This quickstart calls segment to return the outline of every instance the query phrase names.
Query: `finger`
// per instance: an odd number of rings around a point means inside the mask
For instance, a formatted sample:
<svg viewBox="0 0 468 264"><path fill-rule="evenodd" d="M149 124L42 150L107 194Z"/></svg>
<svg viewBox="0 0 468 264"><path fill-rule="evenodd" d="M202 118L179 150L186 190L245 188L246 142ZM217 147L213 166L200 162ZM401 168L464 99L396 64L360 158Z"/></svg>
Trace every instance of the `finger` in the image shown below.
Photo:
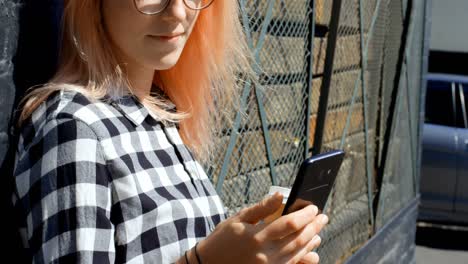
<svg viewBox="0 0 468 264"><path fill-rule="evenodd" d="M258 235L260 236L264 236L270 240L275 240L280 239L286 236L296 232L300 230L313 221L317 214L318 208L314 205L310 205L297 211L281 217L276 220L269 225L264 228Z"/></svg>
<svg viewBox="0 0 468 264"><path fill-rule="evenodd" d="M314 264L319 262L319 257L317 253L311 251L316 248L320 245L321 242L321 238L317 235L310 241L306 247L301 250L296 251L296 255L291 255L292 259L293 259L293 263L296 263L297 261L307 263L312 263Z"/></svg>
<svg viewBox="0 0 468 264"><path fill-rule="evenodd" d="M291 206L289 207L288 212L289 213L299 210L306 207L307 206L311 204L312 204L312 202L305 200L297 198Z"/></svg>
<svg viewBox="0 0 468 264"><path fill-rule="evenodd" d="M318 264L319 262L319 255L315 252L308 252L307 254L302 257L299 263L308 264Z"/></svg>
<svg viewBox="0 0 468 264"><path fill-rule="evenodd" d="M306 256L310 253L314 253L312 251L317 244L320 244L320 237L316 236L318 237L308 242L308 244L297 249L290 253L285 255L281 255L282 262L280 263L296 263L301 262L310 263L308 262L317 263L312 261L318 261L318 256L317 254L313 254L309 256Z"/></svg>
<svg viewBox="0 0 468 264"><path fill-rule="evenodd" d="M295 252L299 249L303 248L309 245L312 240L315 244L320 242L320 237L317 235L320 230L320 227L316 220L299 231L289 235L280 240L281 241L279 246L281 253L286 255L291 254ZM310 249L311 250L314 248Z"/></svg>
<svg viewBox="0 0 468 264"><path fill-rule="evenodd" d="M255 224L261 220L272 214L279 209L282 204L283 196L278 192L273 195L250 207L244 209L239 212L238 216L241 222L246 222L251 224Z"/></svg>
<svg viewBox="0 0 468 264"><path fill-rule="evenodd" d="M315 235L312 240L311 242L312 242L310 246L312 247L307 249L309 250L307 251L311 251L319 247L321 243L322 240L320 236L319 235Z"/></svg>

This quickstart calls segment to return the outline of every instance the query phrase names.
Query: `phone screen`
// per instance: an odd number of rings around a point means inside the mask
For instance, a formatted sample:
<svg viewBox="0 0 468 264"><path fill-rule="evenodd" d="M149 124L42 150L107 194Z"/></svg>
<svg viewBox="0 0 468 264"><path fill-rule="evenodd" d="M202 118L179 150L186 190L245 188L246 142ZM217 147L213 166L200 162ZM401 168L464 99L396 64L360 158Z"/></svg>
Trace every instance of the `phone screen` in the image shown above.
<svg viewBox="0 0 468 264"><path fill-rule="evenodd" d="M313 204L317 206L320 214L324 208L334 183L344 157L344 152L340 150L336 150L315 156L305 160L301 167L293 185L292 189L284 210L283 215L290 213L305 207L308 205Z"/></svg>

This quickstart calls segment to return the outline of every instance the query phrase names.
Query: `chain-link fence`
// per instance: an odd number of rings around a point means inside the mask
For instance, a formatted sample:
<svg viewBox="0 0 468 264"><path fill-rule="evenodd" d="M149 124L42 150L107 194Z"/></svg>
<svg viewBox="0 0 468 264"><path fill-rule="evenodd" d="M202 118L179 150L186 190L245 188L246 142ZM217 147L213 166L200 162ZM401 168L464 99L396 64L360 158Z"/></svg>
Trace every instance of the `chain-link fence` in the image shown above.
<svg viewBox="0 0 468 264"><path fill-rule="evenodd" d="M265 195L272 184L286 186L291 185L291 176L296 174L299 166L308 151L308 108L311 59L310 53L311 45L310 41L313 32L312 21L312 3L304 0L296 1L239 1L242 11L241 18L247 33L247 38L257 61L262 68L260 83L263 87L255 87L247 83L243 90L242 103L248 116L237 115L234 126L222 135L222 143L219 152L219 158L209 170L218 191L232 214L241 208L258 201Z"/></svg>
<svg viewBox="0 0 468 264"><path fill-rule="evenodd" d="M420 76L422 71L422 65L421 61L413 58L421 58L423 49L422 47L424 36L424 19L423 12L418 12L425 8L423 0L409 2L412 6L411 11L408 6L404 11L410 13L410 19L408 24L406 38L406 48L401 57L401 65L400 76L398 85L399 89L395 91L394 98L394 109L392 119L392 126L389 130L389 136L388 145L386 148L386 155L382 155L381 166L383 171L382 176L381 190L376 219L376 226L378 228L385 224L401 207L415 196L418 191L418 186L419 164L418 136L420 129L418 122L420 118L419 115L422 99L420 89L414 89L422 85Z"/></svg>
<svg viewBox="0 0 468 264"><path fill-rule="evenodd" d="M291 187L300 164L306 157L330 149L343 148L347 153L326 209L331 221L322 234L323 241L319 251L322 263L340 263L362 246L389 217L410 198L414 197L417 154L419 99L419 83L414 76L420 76L420 63L421 37L411 43L409 35L417 31L411 28L423 26L422 16L416 16L414 10L424 2L416 0L260 0L238 0L243 11L240 18L245 28L248 41L261 68L261 88L245 84L242 96L242 104L247 115L238 115L232 127L223 132L216 161L208 168L209 174L225 204L231 214L262 199L272 184ZM416 60L409 60L407 52L417 52Z"/></svg>

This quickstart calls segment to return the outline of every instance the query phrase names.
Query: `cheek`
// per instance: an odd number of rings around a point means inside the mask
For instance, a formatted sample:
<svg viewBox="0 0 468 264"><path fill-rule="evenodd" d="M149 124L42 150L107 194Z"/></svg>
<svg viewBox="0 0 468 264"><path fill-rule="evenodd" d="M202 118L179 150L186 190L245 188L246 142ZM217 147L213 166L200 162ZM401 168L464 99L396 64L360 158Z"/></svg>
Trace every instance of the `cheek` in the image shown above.
<svg viewBox="0 0 468 264"><path fill-rule="evenodd" d="M126 1L104 0L103 5L103 15L104 25L111 41L122 51L126 53L135 48L136 39L143 34L140 32L142 27L138 27L138 25L144 25L144 21L140 21L142 17L132 10L132 6L128 5L132 1Z"/></svg>

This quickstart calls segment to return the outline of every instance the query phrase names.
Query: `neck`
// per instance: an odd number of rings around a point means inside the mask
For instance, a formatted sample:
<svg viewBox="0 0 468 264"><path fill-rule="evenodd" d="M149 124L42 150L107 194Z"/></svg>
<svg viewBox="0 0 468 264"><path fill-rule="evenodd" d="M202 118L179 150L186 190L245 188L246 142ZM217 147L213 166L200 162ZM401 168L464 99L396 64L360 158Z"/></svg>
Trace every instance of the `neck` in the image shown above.
<svg viewBox="0 0 468 264"><path fill-rule="evenodd" d="M125 71L128 79L132 88L133 93L139 98L144 98L150 94L153 81L154 73L154 69L147 68L137 65L133 65L127 62Z"/></svg>

